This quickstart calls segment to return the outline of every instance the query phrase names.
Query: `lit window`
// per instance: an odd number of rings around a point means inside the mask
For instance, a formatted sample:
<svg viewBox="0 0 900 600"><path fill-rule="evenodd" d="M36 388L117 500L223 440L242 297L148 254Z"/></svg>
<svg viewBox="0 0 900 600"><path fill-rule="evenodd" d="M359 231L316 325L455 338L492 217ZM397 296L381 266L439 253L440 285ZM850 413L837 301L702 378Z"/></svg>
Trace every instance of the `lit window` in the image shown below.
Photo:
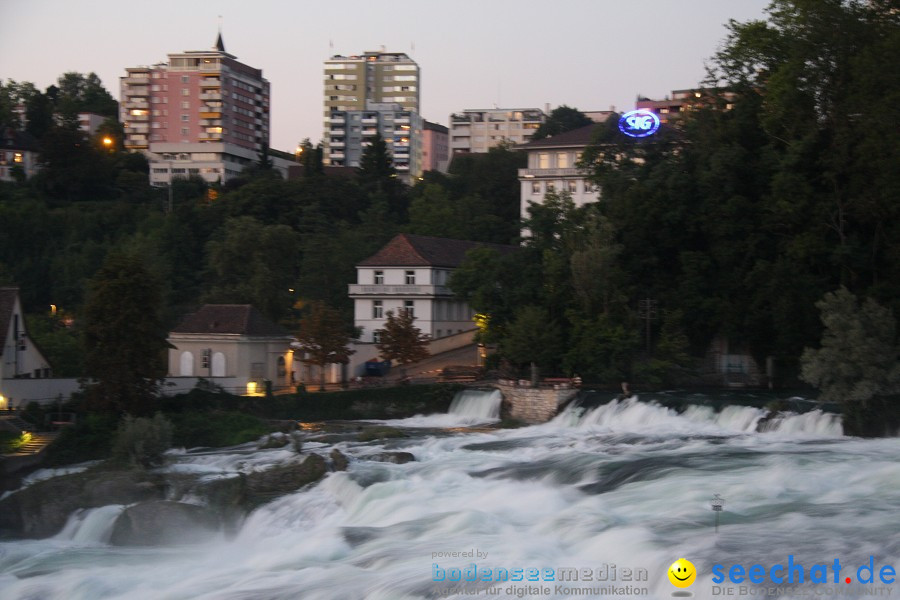
<svg viewBox="0 0 900 600"><path fill-rule="evenodd" d="M564 152L559 152L561 153L557 153L557 168L569 168L568 154Z"/></svg>
<svg viewBox="0 0 900 600"><path fill-rule="evenodd" d="M550 168L549 161L549 153L540 153L538 156L538 168L542 169L546 169Z"/></svg>
<svg viewBox="0 0 900 600"><path fill-rule="evenodd" d="M14 155L14 162L17 163L22 163L23 161L23 153L19 152L15 152Z"/></svg>

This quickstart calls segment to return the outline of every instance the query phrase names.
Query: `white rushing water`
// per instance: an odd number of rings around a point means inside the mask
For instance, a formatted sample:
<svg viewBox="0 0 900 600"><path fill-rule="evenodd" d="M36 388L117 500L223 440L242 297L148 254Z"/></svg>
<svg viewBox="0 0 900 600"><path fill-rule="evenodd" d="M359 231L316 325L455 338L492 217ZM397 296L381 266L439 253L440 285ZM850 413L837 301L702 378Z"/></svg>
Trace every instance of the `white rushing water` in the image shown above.
<svg viewBox="0 0 900 600"><path fill-rule="evenodd" d="M900 537L896 521L900 502L900 439L865 440L843 437L834 416L816 411L785 417L764 434L755 429L765 410L733 406L717 412L701 405L680 412L647 402L625 401L586 410L570 408L550 423L511 430L421 433L411 427L408 438L368 443L344 441L335 445L352 459L348 472L333 472L314 487L276 499L251 513L231 538L203 545L155 548L117 548L105 544L120 505L74 514L63 532L51 539L0 543L0 598L5 599L338 600L407 600L442 597L473 598L674 597L665 571L679 556L689 558L700 572L689 590L695 598L758 597L731 592L714 594L712 565L786 564L789 556L808 567L840 560L853 584L809 587L777 597L861 597L879 586L856 583L856 569L872 556L876 566L891 565L900 572ZM475 596L452 591L457 586L433 582L435 569L463 569L474 562L481 568L561 568L617 569L618 581L601 584L645 588L647 593L629 596L620 592L581 594L571 590L601 583L513 583L470 585ZM214 478L297 459L286 449L255 451L245 447L200 455L175 453L172 471L202 473ZM362 457L384 450L412 452L417 461L400 465L368 461ZM715 492L727 499L717 536L709 501ZM456 414L488 419L487 409L458 404ZM646 569L646 582L623 582L623 569ZM330 445L308 445L326 456ZM547 592L522 589L527 585L546 587ZM472 551L473 557L446 555Z"/></svg>

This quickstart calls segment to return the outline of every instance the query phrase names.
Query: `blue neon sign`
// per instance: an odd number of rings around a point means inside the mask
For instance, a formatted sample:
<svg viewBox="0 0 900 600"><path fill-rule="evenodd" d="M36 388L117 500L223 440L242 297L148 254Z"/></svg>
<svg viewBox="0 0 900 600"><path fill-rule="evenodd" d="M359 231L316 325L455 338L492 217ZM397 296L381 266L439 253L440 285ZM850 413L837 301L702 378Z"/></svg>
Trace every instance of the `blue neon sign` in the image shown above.
<svg viewBox="0 0 900 600"><path fill-rule="evenodd" d="M660 121L657 115L651 111L646 109L638 109L624 114L619 120L618 125L621 132L631 137L641 138L653 135L659 129Z"/></svg>

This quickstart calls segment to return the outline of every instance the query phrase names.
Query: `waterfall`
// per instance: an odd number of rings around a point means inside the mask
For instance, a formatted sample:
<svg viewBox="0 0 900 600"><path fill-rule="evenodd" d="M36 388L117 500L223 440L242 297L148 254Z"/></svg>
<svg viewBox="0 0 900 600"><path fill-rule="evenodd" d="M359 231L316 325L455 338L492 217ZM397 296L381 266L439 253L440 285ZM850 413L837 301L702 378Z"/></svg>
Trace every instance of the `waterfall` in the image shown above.
<svg viewBox="0 0 900 600"><path fill-rule="evenodd" d="M456 415L477 422L493 421L499 419L502 397L499 390L464 390L456 394L447 414Z"/></svg>
<svg viewBox="0 0 900 600"><path fill-rule="evenodd" d="M721 434L765 432L769 433L834 437L843 436L840 415L821 411L817 409L800 414L792 412L780 412L762 422L770 414L766 409L749 406L726 405L719 412L706 405L688 405L682 413L654 402L643 402L635 397L624 401L615 400L592 409L575 405L569 407L553 420L555 427L601 427L616 431L663 431L679 433Z"/></svg>
<svg viewBox="0 0 900 600"><path fill-rule="evenodd" d="M62 531L55 536L56 539L88 544L93 543L108 543L116 520L124 509L125 505L108 505L98 508L78 510L71 515Z"/></svg>

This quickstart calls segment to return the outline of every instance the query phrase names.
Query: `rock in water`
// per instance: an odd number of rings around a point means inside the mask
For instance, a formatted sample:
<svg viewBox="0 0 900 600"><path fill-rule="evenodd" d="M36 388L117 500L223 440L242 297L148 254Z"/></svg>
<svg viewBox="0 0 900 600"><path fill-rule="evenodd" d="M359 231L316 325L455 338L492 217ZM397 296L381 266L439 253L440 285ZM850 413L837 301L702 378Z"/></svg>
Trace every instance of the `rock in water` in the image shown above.
<svg viewBox="0 0 900 600"><path fill-rule="evenodd" d="M321 479L326 474L326 466L324 458L316 454L309 454L303 462L277 466L261 471L247 473L245 480L247 498L251 506L294 491L303 486Z"/></svg>
<svg viewBox="0 0 900 600"><path fill-rule="evenodd" d="M365 457L372 461L385 462L397 464L402 464L415 461L415 458L413 454L408 452L384 452Z"/></svg>
<svg viewBox="0 0 900 600"><path fill-rule="evenodd" d="M189 544L210 540L219 530L219 521L206 507L171 501L154 501L134 505L124 510L116 520L110 540L113 545L126 546L148 546Z"/></svg>
<svg viewBox="0 0 900 600"><path fill-rule="evenodd" d="M330 456L335 471L346 471L348 467L349 462L347 457L336 448L331 450Z"/></svg>

